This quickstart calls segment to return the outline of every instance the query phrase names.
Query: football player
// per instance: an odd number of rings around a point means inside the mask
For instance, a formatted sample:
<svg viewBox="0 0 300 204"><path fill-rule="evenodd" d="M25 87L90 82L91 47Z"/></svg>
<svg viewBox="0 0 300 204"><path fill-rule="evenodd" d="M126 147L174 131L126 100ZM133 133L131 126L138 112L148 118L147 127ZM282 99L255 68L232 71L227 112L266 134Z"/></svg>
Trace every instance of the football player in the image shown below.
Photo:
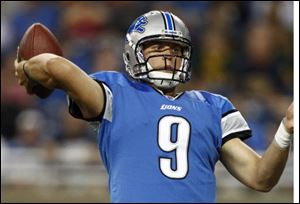
<svg viewBox="0 0 300 204"><path fill-rule="evenodd" d="M69 110L72 116L97 124L98 132L97 140L102 159L109 176L109 187L111 202L215 202L216 195L215 165L219 159L232 175L245 185L258 191L268 192L277 184L288 158L290 142L293 134L293 103L288 109L272 142L264 154L260 156L242 141L251 136L251 130L242 115L226 97L204 91L195 90L176 93L177 84L187 82L191 77L191 61L192 45L189 32L183 21L170 12L158 11L150 11L135 20L127 32L123 57L129 77L119 72L98 72L89 76L77 66L65 58L50 54L42 54L25 61L15 64L16 74L20 84L26 87L29 80L33 80L50 89L62 89L67 93L69 101Z"/></svg>

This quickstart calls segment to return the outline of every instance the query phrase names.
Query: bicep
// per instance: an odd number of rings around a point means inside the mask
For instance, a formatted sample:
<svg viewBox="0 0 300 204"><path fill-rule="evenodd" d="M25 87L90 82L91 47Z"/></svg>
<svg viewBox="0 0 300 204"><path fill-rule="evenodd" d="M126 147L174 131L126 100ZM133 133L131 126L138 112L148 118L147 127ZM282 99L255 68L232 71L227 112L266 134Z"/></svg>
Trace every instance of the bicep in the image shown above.
<svg viewBox="0 0 300 204"><path fill-rule="evenodd" d="M260 156L253 150L238 138L234 138L226 142L222 147L220 160L222 163L231 174L240 181L244 184L252 188L254 188L256 184L255 181L256 174L258 165L260 158Z"/></svg>
<svg viewBox="0 0 300 204"><path fill-rule="evenodd" d="M91 78L83 71L77 66L68 60L63 58L61 58L56 60L49 63L49 67L52 72L52 75L55 76L55 80L58 82L58 86L65 91L70 98L77 104L84 118L90 118L95 117L103 111L104 107L104 100L105 96L103 90L99 84Z"/></svg>
<svg viewBox="0 0 300 204"><path fill-rule="evenodd" d="M90 85L86 82L85 86L79 88L83 91L79 91L77 95L76 92L70 93L72 92L68 92L69 104L69 110L71 110L71 105L70 102L74 104L76 107L81 116L76 118L84 119L89 121L93 121L97 120L98 121L103 113L105 108L105 97L106 99L104 88L101 82L97 82L92 79L90 80L96 83L92 84L94 85ZM69 112L72 113L71 111Z"/></svg>

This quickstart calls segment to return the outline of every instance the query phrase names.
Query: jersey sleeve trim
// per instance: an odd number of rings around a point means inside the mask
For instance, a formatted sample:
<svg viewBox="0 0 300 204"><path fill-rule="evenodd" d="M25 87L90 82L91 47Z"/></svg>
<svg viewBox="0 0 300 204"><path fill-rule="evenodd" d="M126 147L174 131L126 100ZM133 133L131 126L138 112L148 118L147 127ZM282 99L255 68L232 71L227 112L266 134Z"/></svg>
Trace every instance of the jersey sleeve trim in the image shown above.
<svg viewBox="0 0 300 204"><path fill-rule="evenodd" d="M250 130L250 134L252 132L251 131L247 123L239 111L238 111L234 109L233 110L226 112L223 116L221 120L222 134L222 140L230 135L237 133L244 132L246 132L246 130L248 134ZM251 134L249 135L251 136Z"/></svg>
<svg viewBox="0 0 300 204"><path fill-rule="evenodd" d="M223 118L230 114L238 111L239 110L233 109L231 110L226 112L222 114L222 118Z"/></svg>
<svg viewBox="0 0 300 204"><path fill-rule="evenodd" d="M84 118L82 113L78 105L68 96L68 100L69 112L73 117L80 119L85 120L89 122L101 122L103 117L105 113L107 101L107 93L106 89L107 89L103 83L101 81L95 80L100 86L103 92L104 98L103 110L101 112L98 116L91 118Z"/></svg>
<svg viewBox="0 0 300 204"><path fill-rule="evenodd" d="M103 92L104 97L104 101L103 108L100 114L94 118L89 119L91 120L86 120L90 122L96 121L100 121L101 123L104 114L105 112L105 110L107 102L107 96L105 88L103 82L96 80L95 80L100 86Z"/></svg>
<svg viewBox="0 0 300 204"><path fill-rule="evenodd" d="M252 136L252 131L250 130L243 130L245 131L235 132L228 135L222 139L222 146L228 141L234 138L241 138L239 139L244 140Z"/></svg>
<svg viewBox="0 0 300 204"><path fill-rule="evenodd" d="M103 90L105 94L106 98L105 96L105 105L103 110L103 114L101 118L105 119L111 122L112 122L112 110L113 96L112 92L108 85L105 84L107 83L101 82L102 86L103 86Z"/></svg>

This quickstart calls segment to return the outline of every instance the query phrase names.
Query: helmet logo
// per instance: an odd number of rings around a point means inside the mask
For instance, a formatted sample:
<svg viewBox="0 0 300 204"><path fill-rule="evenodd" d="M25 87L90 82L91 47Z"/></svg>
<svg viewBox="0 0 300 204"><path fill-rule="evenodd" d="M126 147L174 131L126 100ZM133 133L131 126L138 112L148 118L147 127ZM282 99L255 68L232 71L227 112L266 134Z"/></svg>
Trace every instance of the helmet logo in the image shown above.
<svg viewBox="0 0 300 204"><path fill-rule="evenodd" d="M145 30L146 29L142 26L145 26L148 22L146 17L144 16L140 16L140 17L136 19L136 21L132 24L131 25L129 28L127 33L136 32L143 33Z"/></svg>

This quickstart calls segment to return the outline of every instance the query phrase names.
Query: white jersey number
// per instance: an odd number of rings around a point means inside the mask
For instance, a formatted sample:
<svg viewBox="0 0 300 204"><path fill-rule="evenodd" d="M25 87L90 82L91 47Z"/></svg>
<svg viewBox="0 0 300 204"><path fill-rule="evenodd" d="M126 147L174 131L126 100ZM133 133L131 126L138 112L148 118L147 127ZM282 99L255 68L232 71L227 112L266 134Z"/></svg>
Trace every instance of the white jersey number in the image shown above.
<svg viewBox="0 0 300 204"><path fill-rule="evenodd" d="M191 128L189 122L185 118L177 116L172 116L168 115L160 119L158 125L158 144L161 149L165 152L171 152L175 151L176 167L175 171L172 168L172 159L167 157L159 157L159 166L162 173L166 176L170 178L176 179L180 179L185 178L188 172L188 151L190 135L190 130ZM172 142L171 138L172 134L172 126L177 124L176 138L176 142Z"/></svg>

